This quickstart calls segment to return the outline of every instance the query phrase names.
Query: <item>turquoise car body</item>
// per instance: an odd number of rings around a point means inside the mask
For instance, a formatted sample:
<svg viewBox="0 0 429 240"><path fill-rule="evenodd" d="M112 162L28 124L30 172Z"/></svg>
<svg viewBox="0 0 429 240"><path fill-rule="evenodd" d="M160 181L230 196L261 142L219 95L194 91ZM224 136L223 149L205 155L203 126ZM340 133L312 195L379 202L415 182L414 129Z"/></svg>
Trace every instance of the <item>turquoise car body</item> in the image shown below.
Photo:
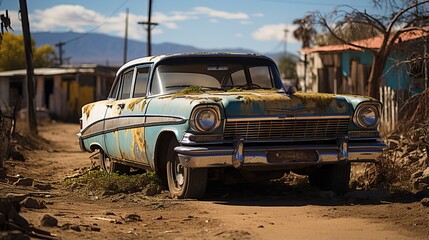
<svg viewBox="0 0 429 240"><path fill-rule="evenodd" d="M273 169L290 169L327 164L340 161L374 161L385 146L377 132L378 121L371 126L358 125L361 116L357 116L357 109L370 105L376 122L380 119L381 103L370 97L316 93L307 93L288 91L282 84L276 67L272 60L263 56L246 54L209 54L199 53L171 55L138 59L124 65L118 72L118 82L127 71L134 72L131 86L136 86L138 66L148 66L147 95L137 98L131 89L130 96L120 99L114 97L101 101L85 105L82 109L82 129L78 135L81 148L86 151L103 150L115 161L156 171L162 169L160 156L162 151L164 136L174 137L178 144L175 149L183 165L190 168L230 167L266 170ZM231 88L227 90L216 90L199 88L189 89L163 94L152 94L150 90L156 74L155 69L166 61L179 59L210 58L209 57L254 59L269 64L273 85L271 89L245 89ZM196 124L193 115L197 108L210 108L218 114L218 126L208 131L198 131L192 126ZM304 159L298 160L299 156L289 157L284 154L300 150ZM305 151L313 152L306 156Z"/></svg>

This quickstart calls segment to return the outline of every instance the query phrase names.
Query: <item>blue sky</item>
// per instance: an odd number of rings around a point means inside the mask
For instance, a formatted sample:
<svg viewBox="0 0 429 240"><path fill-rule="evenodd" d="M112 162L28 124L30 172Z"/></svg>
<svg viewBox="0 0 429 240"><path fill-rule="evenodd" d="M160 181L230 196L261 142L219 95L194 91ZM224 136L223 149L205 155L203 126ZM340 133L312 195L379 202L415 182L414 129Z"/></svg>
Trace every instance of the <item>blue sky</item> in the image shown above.
<svg viewBox="0 0 429 240"><path fill-rule="evenodd" d="M208 49L225 48L247 48L259 53L284 51L286 38L287 40L287 51L296 52L300 47L300 43L291 36L295 27L292 23L294 19L301 18L308 12L317 10L323 13L331 11L337 6L344 4L360 9L370 10L372 6L370 0L357 1L353 0L223 0L203 1L199 0L153 0L152 13L152 20L160 24L153 29L152 42L157 43L170 42ZM31 31L36 32L40 31L63 32L69 31L82 32L92 31L122 37L124 36L125 14L126 8L129 8L129 38L146 42L146 32L137 22L147 20L148 6L148 0L77 0L73 1L65 0L27 0ZM16 33L20 33L21 29L18 14L19 0L0 0L0 13L7 9L11 15L12 25ZM285 39L284 29L290 30Z"/></svg>

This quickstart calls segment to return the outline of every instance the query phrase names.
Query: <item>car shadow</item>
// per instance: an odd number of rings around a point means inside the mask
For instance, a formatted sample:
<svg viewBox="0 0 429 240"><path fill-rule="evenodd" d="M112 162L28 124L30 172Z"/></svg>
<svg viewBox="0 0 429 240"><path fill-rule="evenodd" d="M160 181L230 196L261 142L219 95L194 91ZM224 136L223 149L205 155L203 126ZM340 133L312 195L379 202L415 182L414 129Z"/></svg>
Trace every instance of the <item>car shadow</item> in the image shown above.
<svg viewBox="0 0 429 240"><path fill-rule="evenodd" d="M294 185L290 185L283 183L271 183L263 185L247 184L226 185L221 183L209 183L206 195L199 201L206 201L224 205L253 206L304 206L308 205L329 206L371 205L379 204L400 203L408 203L420 201L421 197L408 192L396 193L392 193L384 189L358 190L354 190L342 195L337 194L331 191L323 191L316 188L307 183Z"/></svg>

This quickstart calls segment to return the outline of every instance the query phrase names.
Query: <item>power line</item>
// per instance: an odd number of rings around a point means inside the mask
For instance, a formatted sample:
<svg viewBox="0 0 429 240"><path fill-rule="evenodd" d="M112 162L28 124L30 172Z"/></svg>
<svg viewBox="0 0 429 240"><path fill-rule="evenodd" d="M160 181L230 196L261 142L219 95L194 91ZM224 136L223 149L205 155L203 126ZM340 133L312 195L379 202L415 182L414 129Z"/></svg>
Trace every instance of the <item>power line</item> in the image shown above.
<svg viewBox="0 0 429 240"><path fill-rule="evenodd" d="M90 33L94 32L95 31L107 23L113 15L117 13L129 0L125 0L122 4L113 11L104 22L97 26L93 28L79 36L68 40L62 43L66 44L77 40L84 37Z"/></svg>

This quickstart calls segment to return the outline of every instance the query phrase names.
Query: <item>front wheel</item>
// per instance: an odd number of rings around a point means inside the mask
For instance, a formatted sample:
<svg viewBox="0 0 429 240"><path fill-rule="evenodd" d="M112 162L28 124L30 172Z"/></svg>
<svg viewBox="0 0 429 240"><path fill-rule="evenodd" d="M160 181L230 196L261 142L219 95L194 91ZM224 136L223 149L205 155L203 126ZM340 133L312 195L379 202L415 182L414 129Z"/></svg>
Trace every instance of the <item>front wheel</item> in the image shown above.
<svg viewBox="0 0 429 240"><path fill-rule="evenodd" d="M167 153L167 167L166 165L168 187L169 187L170 194L173 198L177 198L181 199L186 198L201 198L204 194L206 190L207 182L207 168L200 168L194 169L185 167L181 165L177 154L173 148L179 145L175 139L171 139L168 146Z"/></svg>

